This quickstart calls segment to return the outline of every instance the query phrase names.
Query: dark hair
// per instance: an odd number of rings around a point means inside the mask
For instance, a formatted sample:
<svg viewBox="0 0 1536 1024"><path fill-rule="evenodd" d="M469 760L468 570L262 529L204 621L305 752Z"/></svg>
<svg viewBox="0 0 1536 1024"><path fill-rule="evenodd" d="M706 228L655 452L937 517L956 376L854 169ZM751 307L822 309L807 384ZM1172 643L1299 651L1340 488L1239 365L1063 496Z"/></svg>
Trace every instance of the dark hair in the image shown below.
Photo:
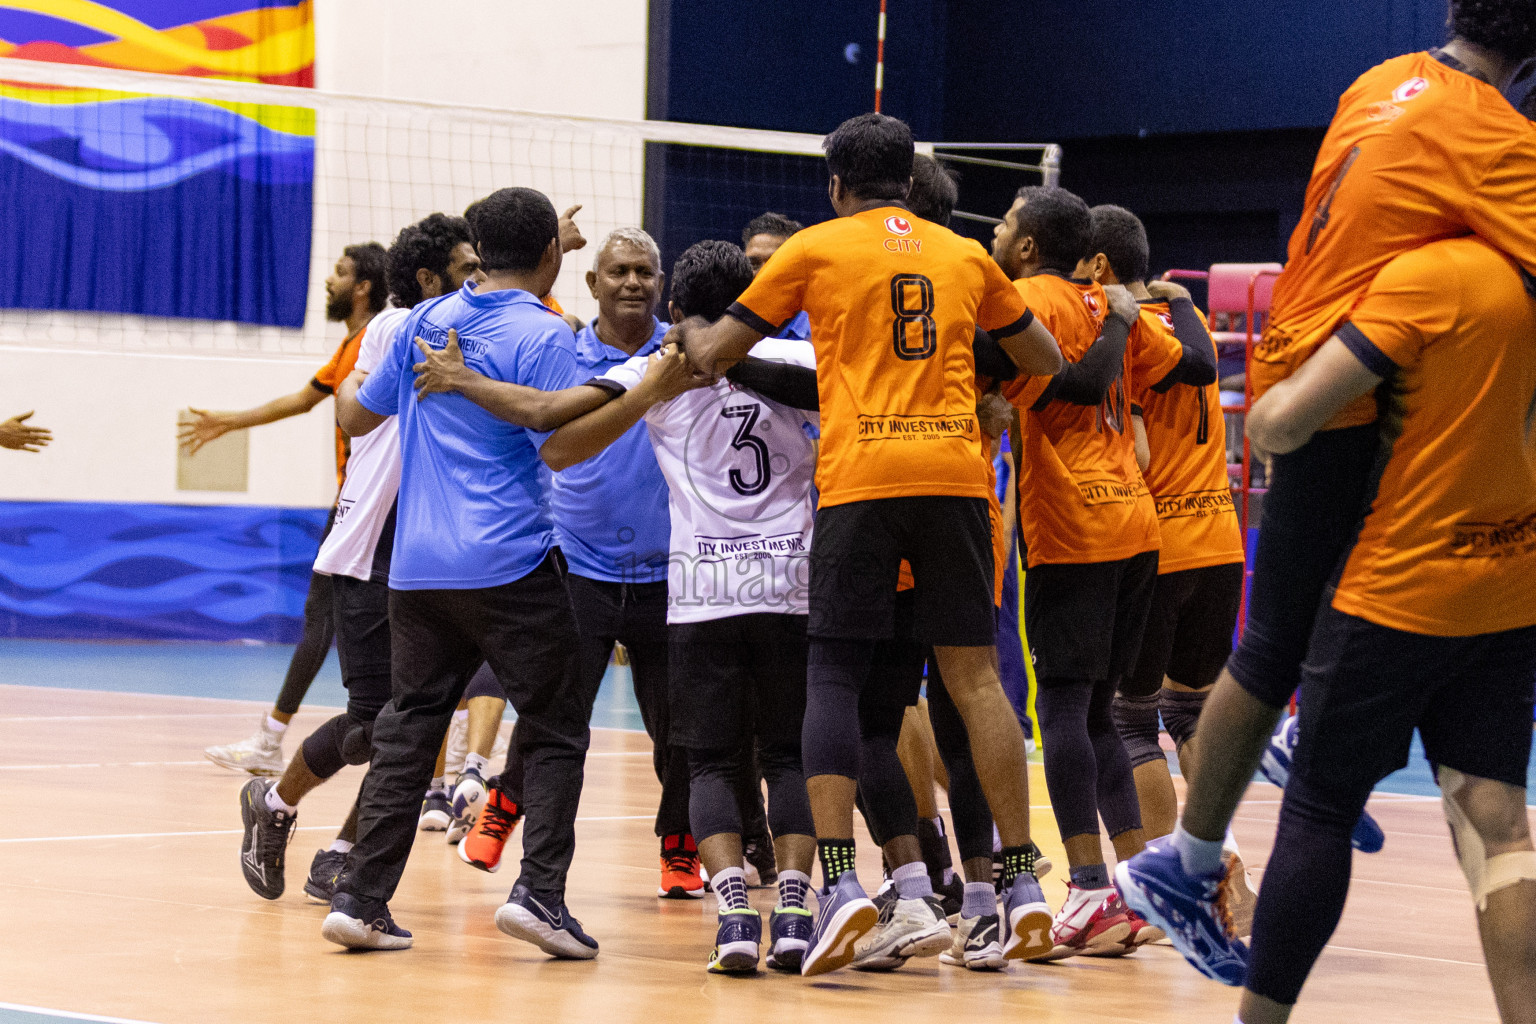
<svg viewBox="0 0 1536 1024"><path fill-rule="evenodd" d="M535 269L552 241L558 237L558 216L549 199L537 190L520 187L502 188L471 204L465 211L465 217L473 233L483 269L488 272L502 271L525 272Z"/></svg>
<svg viewBox="0 0 1536 1024"><path fill-rule="evenodd" d="M911 179L914 148L910 127L899 119L876 113L868 113L848 119L823 140L829 174L837 177L858 198L900 200L906 197Z"/></svg>
<svg viewBox="0 0 1536 1024"><path fill-rule="evenodd" d="M1449 27L1452 35L1489 49L1510 60L1521 61L1536 53L1536 0L1450 0Z"/></svg>
<svg viewBox="0 0 1536 1024"><path fill-rule="evenodd" d="M1144 225L1134 213L1120 206L1106 204L1091 208L1091 253L1101 253L1105 255L1113 272L1122 284L1146 281L1149 269L1149 245Z"/></svg>
<svg viewBox="0 0 1536 1024"><path fill-rule="evenodd" d="M389 291L387 279L388 271L388 260L386 251L377 241L350 245L344 248L343 255L353 262L355 282L365 281L370 282L369 305L372 312L377 313L386 307Z"/></svg>
<svg viewBox="0 0 1536 1024"><path fill-rule="evenodd" d="M719 319L730 305L744 292L753 279L752 267L741 248L729 242L714 240L697 242L681 254L673 266L670 289L670 301L677 305L683 316L701 316L711 321Z"/></svg>
<svg viewBox="0 0 1536 1024"><path fill-rule="evenodd" d="M434 212L419 222L403 228L388 251L390 291L397 306L410 309L423 300L423 294L415 272L419 269L430 270L446 283L452 252L461 243L473 243L473 237L466 219Z"/></svg>
<svg viewBox="0 0 1536 1024"><path fill-rule="evenodd" d="M956 175L948 168L932 157L924 154L915 154L912 169L912 184L907 200L908 209L918 217L947 227L954 208L958 201L958 184Z"/></svg>
<svg viewBox="0 0 1536 1024"><path fill-rule="evenodd" d="M766 212L750 220L742 231L742 244L744 248L754 236L765 235L786 239L803 229L804 225L779 213L773 212Z"/></svg>
<svg viewBox="0 0 1536 1024"><path fill-rule="evenodd" d="M1092 225L1088 207L1080 197L1058 186L1026 186L1018 190L1016 198L1026 202L1017 215L1018 238L1033 237L1042 267L1070 274L1081 260L1091 255Z"/></svg>

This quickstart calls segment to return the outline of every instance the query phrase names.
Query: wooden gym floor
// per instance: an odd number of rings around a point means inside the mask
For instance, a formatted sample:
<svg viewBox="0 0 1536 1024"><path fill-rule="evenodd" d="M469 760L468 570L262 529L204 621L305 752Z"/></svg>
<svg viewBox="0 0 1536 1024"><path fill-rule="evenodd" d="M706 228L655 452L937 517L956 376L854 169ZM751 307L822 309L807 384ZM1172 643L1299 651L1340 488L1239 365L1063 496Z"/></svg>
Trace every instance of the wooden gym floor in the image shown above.
<svg viewBox="0 0 1536 1024"><path fill-rule="evenodd" d="M650 822L658 792L644 735L615 729L594 733L568 903L603 947L596 962L556 962L496 931L491 916L516 877L516 849L508 849L508 869L490 876L463 865L439 833L421 833L392 910L417 941L407 952L347 954L319 938L322 909L305 901L301 888L312 853L330 840L356 790L362 769L349 769L305 802L289 855L287 895L270 903L249 892L239 872L240 821L236 796L244 779L202 760L201 747L246 735L263 702L0 684L0 936L0 1024L67 1017L193 1024L226 1022L537 1021L884 1021L1229 1023L1237 993L1200 978L1168 947L1153 947L1121 961L1071 960L1052 966L1014 965L1003 975L972 974L925 959L887 976L840 972L814 982L767 973L747 979L709 977L703 969L713 935L714 902L656 900L657 849ZM1295 1021L1483 1022L1497 1020L1483 969L1472 912L1436 800L1383 793L1371 802L1389 837L1385 852L1356 858L1354 888L1344 921L1305 993ZM1279 792L1256 784L1235 826L1246 857L1258 878L1272 837ZM1039 765L1031 777L1038 842L1063 865ZM307 706L294 721L287 751L331 712ZM860 874L876 880L879 866L866 838ZM1044 882L1053 904L1064 896L1063 869ZM773 899L764 889L753 900L766 911Z"/></svg>

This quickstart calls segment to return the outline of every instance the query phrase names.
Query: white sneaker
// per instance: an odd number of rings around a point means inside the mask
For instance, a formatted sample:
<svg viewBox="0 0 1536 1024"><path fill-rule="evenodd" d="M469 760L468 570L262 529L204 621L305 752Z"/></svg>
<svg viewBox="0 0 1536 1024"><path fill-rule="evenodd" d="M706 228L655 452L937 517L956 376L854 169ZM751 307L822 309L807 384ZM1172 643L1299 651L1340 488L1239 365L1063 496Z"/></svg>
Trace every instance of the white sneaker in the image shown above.
<svg viewBox="0 0 1536 1024"><path fill-rule="evenodd" d="M892 892L875 901L880 911L878 926L859 944L852 966L856 968L889 969L889 961L935 956L949 949L952 944L952 932L941 906L934 900L889 898L896 895Z"/></svg>
<svg viewBox="0 0 1536 1024"><path fill-rule="evenodd" d="M488 798L488 789L482 776L476 771L468 770L461 773L450 795L449 811L451 819L447 826L447 842L457 846L473 827Z"/></svg>
<svg viewBox="0 0 1536 1024"><path fill-rule="evenodd" d="M244 740L230 744L205 748L204 753L209 760L223 768L258 776L280 776L285 767L281 749L281 734L271 731L267 725L267 715L263 713L256 733Z"/></svg>
<svg viewBox="0 0 1536 1024"><path fill-rule="evenodd" d="M940 962L952 966L960 966L970 970L1004 970L1008 964L1002 953L1002 934L999 916L995 913L971 918L961 916L954 932L952 944L948 950L940 954Z"/></svg>
<svg viewBox="0 0 1536 1024"><path fill-rule="evenodd" d="M455 775L463 771L465 758L468 751L467 733L468 725L468 717L455 714L451 719L448 732L444 771L445 775Z"/></svg>
<svg viewBox="0 0 1536 1024"><path fill-rule="evenodd" d="M1067 899L1053 921L1051 936L1054 946L1051 952L1031 959L1037 962L1057 960L1078 955L1101 956L1123 954L1134 929L1128 911L1113 887L1085 890L1069 883Z"/></svg>

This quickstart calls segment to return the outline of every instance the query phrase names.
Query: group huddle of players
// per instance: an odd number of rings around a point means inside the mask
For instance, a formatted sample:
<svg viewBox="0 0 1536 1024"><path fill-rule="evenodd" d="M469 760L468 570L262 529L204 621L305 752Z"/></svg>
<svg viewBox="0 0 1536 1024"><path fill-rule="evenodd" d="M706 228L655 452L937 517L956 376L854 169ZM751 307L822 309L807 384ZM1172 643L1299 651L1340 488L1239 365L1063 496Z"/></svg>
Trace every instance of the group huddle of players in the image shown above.
<svg viewBox="0 0 1536 1024"><path fill-rule="evenodd" d="M577 331L546 302L564 258L561 219L542 193L513 187L405 230L388 254L393 307L367 323L352 372L336 389L338 423L353 440L346 480L316 567L331 576L348 709L308 738L279 781L253 780L242 793L244 869L253 889L275 899L299 798L349 763L371 763L340 845L319 855L306 890L331 905L321 933L347 948L400 949L412 943L388 912L427 801L457 823L463 860L494 871L512 828L524 822L522 871L495 923L555 957L591 959L599 950L564 902L593 703L614 643L625 645L662 784L663 895L718 898L710 972L787 971L888 970L923 955L977 971L1078 955L1122 956L1164 936L1210 977L1244 986L1244 1024L1284 1021L1343 908L1351 845L1377 846L1363 808L1373 784L1403 763L1415 728L1437 768L1458 853L1478 904L1493 987L1507 1022L1536 1013L1536 933L1504 925L1536 913L1536 862L1523 814L1536 662L1536 436L1536 304L1536 129L1518 109L1519 64L1536 51L1536 3L1457 2L1446 48L1395 58L1366 73L1340 99L1254 362L1248 437L1271 458L1246 630L1235 654L1230 643L1244 584L1244 547L1232 501L1214 341L1184 290L1148 281L1147 235L1134 214L1051 187L1021 188L987 250L947 229L956 184L915 150L906 124L875 113L849 119L824 141L834 219L778 237L753 259L730 242L698 242L669 269L666 321L657 318L663 276L656 244L635 228L605 238L588 279L601 315ZM1037 880L1048 867L1031 838L1025 734L999 679L995 637L1015 528L1049 797L1067 854L1067 900L1053 912ZM1226 826L1266 747L1266 772L1289 784L1247 947L1231 904L1245 889ZM478 729L468 783L440 790L442 740L466 692L513 705L518 718L504 771L483 779L493 729ZM912 744L933 744L945 768L961 872L935 861L910 774ZM763 784L778 887L766 930L748 888L765 877L744 858ZM855 809L881 848L887 883L871 898L854 868ZM1189 789L1182 821L1159 739L1159 720L1178 746ZM996 457L1005 434L1016 473L1012 500L999 501ZM1298 688L1300 715L1270 736ZM1105 866L1101 820L1119 867Z"/></svg>

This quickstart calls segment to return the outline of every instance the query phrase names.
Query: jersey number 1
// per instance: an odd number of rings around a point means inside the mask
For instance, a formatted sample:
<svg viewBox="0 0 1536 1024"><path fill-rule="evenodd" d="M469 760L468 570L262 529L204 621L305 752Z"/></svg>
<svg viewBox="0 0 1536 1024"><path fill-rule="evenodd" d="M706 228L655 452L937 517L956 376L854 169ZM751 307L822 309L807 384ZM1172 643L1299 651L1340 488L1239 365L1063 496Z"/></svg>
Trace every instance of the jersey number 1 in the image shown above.
<svg viewBox="0 0 1536 1024"><path fill-rule="evenodd" d="M893 324L893 343L896 356L904 360L920 360L929 358L936 351L937 331L932 315L934 311L934 289L930 279L921 274L898 274L892 277L890 284L891 299L895 320Z"/></svg>

